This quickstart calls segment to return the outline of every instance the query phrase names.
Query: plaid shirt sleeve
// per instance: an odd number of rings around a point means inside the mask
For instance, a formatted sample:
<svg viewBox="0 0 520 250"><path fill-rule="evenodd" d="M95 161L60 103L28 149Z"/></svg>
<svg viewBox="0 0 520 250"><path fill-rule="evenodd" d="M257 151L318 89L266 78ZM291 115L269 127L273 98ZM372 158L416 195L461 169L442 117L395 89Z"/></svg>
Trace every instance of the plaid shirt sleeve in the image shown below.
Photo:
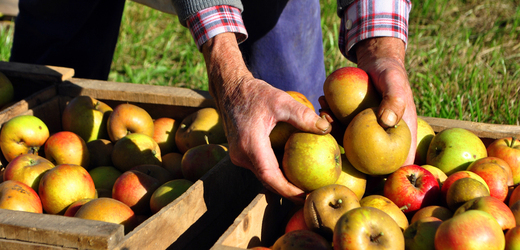
<svg viewBox="0 0 520 250"><path fill-rule="evenodd" d="M243 22L240 10L234 7L226 5L220 5L218 6L210 7L198 12L187 19L187 25L194 39L199 50L201 50L202 45L211 38L221 33L228 32L233 32L236 34L238 43L240 43L247 39L247 35L248 35Z"/></svg>
<svg viewBox="0 0 520 250"><path fill-rule="evenodd" d="M377 37L392 37L401 38L407 45L408 33L408 23L409 15L412 5L409 0L383 0L379 1L367 0L355 0L342 15L340 27L340 33L338 42L341 53L349 60L356 63L357 59L354 53L350 51L355 44L360 41L368 38Z"/></svg>

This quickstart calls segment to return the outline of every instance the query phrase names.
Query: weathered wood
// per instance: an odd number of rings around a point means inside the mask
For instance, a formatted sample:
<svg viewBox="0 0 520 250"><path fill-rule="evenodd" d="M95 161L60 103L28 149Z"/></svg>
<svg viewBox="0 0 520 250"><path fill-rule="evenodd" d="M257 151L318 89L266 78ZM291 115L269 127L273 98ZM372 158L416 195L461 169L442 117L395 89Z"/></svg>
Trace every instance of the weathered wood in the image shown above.
<svg viewBox="0 0 520 250"><path fill-rule="evenodd" d="M449 119L441 118L425 117L419 116L431 125L435 132L439 132L447 128L451 128L456 127L463 128L471 131L481 138L493 139L497 139L512 136L520 136L520 126L510 125L491 124Z"/></svg>
<svg viewBox="0 0 520 250"><path fill-rule="evenodd" d="M58 246L68 248L93 249L111 249L124 238L124 227L118 224L56 215L33 213L0 209L0 239L13 240L22 242L53 246Z"/></svg>
<svg viewBox="0 0 520 250"><path fill-rule="evenodd" d="M52 82L61 82L68 79L73 77L75 72L72 68L45 65L31 64L11 62L0 61L0 72L4 73L8 77L22 77L26 79L39 80L47 81Z"/></svg>
<svg viewBox="0 0 520 250"><path fill-rule="evenodd" d="M37 92L30 96L17 102L6 108L0 111L0 125L12 118L22 113L24 113L31 108L40 105L56 96L57 92L56 86L53 85L46 88Z"/></svg>

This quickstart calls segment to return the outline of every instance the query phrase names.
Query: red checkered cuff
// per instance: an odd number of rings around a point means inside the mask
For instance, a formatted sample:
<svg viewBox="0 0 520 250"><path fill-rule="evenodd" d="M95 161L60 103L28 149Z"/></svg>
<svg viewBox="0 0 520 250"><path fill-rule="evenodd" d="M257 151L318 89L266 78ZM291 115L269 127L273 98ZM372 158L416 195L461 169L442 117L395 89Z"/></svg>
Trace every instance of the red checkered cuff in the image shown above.
<svg viewBox="0 0 520 250"><path fill-rule="evenodd" d="M187 25L194 39L199 50L201 50L202 45L211 38L221 33L228 32L234 32L237 38L237 42L240 43L247 39L248 35L243 22L240 10L234 7L226 5L221 5L217 6L211 7L198 12L194 15L190 16L187 21Z"/></svg>
<svg viewBox="0 0 520 250"><path fill-rule="evenodd" d="M368 38L379 37L395 37L403 40L407 45L408 35L408 25L409 15L412 5L409 0L383 0L379 1L363 0L355 0L343 14L341 20L339 40L338 40L341 53L349 60L356 63L357 59L355 53L350 51L355 44L360 41Z"/></svg>

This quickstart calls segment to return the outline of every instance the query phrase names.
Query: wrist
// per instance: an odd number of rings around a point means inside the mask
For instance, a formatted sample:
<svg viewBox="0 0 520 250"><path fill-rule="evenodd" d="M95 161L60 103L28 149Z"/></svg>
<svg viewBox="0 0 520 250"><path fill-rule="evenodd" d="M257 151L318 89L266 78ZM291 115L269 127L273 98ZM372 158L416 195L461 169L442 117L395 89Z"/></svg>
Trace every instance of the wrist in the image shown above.
<svg viewBox="0 0 520 250"><path fill-rule="evenodd" d="M378 61L383 60L388 61L393 61L397 64L404 69L405 54L406 50L406 45L401 39L393 37L378 37L376 38L372 38L366 39L356 44L353 49L355 52L357 59L358 65L364 65L369 63Z"/></svg>

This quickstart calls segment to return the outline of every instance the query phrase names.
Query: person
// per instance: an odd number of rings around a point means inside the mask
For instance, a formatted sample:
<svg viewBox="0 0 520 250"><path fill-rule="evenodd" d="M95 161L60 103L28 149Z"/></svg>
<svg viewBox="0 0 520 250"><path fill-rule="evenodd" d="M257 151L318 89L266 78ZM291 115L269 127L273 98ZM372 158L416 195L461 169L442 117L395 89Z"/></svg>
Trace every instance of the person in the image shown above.
<svg viewBox="0 0 520 250"><path fill-rule="evenodd" d="M284 91L293 90L302 93L317 107L328 107L322 98L325 73L319 0L268 0L264 1L244 0L172 0L173 9L181 24L188 27L206 63L210 92L224 121L231 159L234 164L251 170L267 188L297 203L303 202L305 195L303 191L292 184L284 177L274 153L270 146L269 135L277 122L287 122L304 131L321 134L330 133L333 117L321 116L293 99ZM44 1L20 0L13 43L11 61L73 67L76 71L76 76L94 79L107 79L116 41L124 0L104 1L100 0L84 1ZM367 72L383 98L378 113L381 126L392 127L402 119L409 125L412 133L412 145L416 144L416 110L404 63L407 40L408 17L411 7L410 0L338 0L338 14L341 20L339 48L345 57ZM406 164L412 164L416 147L411 148Z"/></svg>

